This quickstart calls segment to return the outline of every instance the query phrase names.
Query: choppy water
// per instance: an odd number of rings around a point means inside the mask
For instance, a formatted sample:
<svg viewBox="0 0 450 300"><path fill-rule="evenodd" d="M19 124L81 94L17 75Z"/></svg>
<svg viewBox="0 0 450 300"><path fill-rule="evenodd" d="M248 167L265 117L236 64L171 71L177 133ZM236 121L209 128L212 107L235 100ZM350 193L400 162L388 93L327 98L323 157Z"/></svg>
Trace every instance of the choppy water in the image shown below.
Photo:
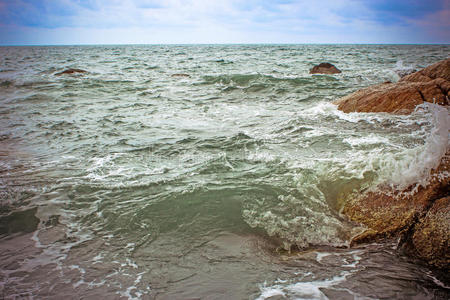
<svg viewBox="0 0 450 300"><path fill-rule="evenodd" d="M381 82L399 80L396 71L423 67L449 56L450 46L378 46L350 45L202 46L84 46L62 47L0 47L0 214L0 295L9 300L17 297L110 299L314 299L445 299L450 296L448 277L402 256L395 249L395 243L374 244L355 249L347 249L349 237L362 229L341 217L339 210L346 195L385 182L401 187L414 183L423 184L429 169L438 162L448 145L448 110L430 105L424 106L408 117L383 114L343 114L330 102L362 87ZM307 74L311 66L324 61L333 63L344 72L333 76ZM58 72L70 67L85 69L87 74L54 76ZM309 250L289 255L284 249L305 249Z"/></svg>

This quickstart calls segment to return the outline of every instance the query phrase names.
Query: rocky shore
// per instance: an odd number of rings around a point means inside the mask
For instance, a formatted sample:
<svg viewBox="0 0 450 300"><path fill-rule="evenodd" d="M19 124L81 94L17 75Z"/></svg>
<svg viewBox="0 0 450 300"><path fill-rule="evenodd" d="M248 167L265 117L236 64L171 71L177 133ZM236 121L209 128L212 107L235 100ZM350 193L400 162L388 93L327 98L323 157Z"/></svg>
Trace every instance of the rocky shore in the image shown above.
<svg viewBox="0 0 450 300"><path fill-rule="evenodd" d="M431 170L427 186L411 186L401 191L389 186L378 186L376 191L370 191L345 199L342 211L349 219L365 225L369 229L353 238L350 244L355 245L385 238L400 237L399 247L408 254L425 261L431 265L441 268L450 268L450 175L450 150L447 146L447 151L443 156L438 166ZM384 83L366 88L339 99L335 103L342 112L387 112L397 114L404 114L411 113L417 105L427 102L448 106L450 95L450 58L434 64L424 69L401 78L397 83Z"/></svg>

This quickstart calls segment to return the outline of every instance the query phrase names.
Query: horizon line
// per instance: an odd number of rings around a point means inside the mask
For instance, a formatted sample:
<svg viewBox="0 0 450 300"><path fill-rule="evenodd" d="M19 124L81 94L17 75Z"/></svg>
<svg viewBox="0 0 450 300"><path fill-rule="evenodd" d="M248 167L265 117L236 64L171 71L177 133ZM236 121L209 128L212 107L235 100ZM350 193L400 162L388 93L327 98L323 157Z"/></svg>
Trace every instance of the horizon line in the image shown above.
<svg viewBox="0 0 450 300"><path fill-rule="evenodd" d="M219 45L217 46L224 45L222 46L231 45L272 45L274 46L279 45L343 45L437 45L446 46L450 45L450 43L331 43L325 42L323 43L113 43L101 44L103 43L95 44L86 43L74 44L0 44L0 47L36 47L69 46L163 46L186 46Z"/></svg>

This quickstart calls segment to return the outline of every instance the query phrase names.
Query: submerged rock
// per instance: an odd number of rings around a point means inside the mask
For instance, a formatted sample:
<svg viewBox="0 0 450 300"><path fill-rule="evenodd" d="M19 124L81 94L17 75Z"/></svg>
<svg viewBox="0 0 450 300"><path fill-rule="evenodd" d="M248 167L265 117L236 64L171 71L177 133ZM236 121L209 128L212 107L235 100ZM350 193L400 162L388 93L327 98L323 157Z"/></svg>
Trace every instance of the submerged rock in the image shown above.
<svg viewBox="0 0 450 300"><path fill-rule="evenodd" d="M450 58L430 66L422 70L403 77L398 83L384 83L363 89L339 99L334 102L338 107L339 110L346 112L389 112L397 114L405 114L410 113L414 110L416 106L425 102L437 103L443 105L449 105L450 91Z"/></svg>
<svg viewBox="0 0 450 300"><path fill-rule="evenodd" d="M450 151L448 147L445 154L441 159L440 164L431 171L427 185L421 186L412 185L401 191L389 186L380 185L373 190L345 199L342 209L343 214L352 220L366 225L368 230L352 238L351 245L373 241L382 238L401 236L401 245L409 254L424 260L430 264L442 268L450 267L449 249L450 231L450 201L448 196L450 192ZM403 114L412 112L416 106L426 101L449 106L450 78L450 59L446 59L419 71L406 76L396 83L384 83L363 89L336 101L339 109L345 112L387 112Z"/></svg>
<svg viewBox="0 0 450 300"><path fill-rule="evenodd" d="M174 73L176 74L172 74L171 77L182 77L188 78L192 77L188 74L180 73Z"/></svg>
<svg viewBox="0 0 450 300"><path fill-rule="evenodd" d="M341 73L341 71L333 65L329 63L320 63L320 64L315 66L311 69L310 70L310 74L334 74Z"/></svg>
<svg viewBox="0 0 450 300"><path fill-rule="evenodd" d="M87 71L80 69L72 68L68 68L70 69L67 69L61 72L55 74L56 76L60 76L66 74L84 73L87 73Z"/></svg>

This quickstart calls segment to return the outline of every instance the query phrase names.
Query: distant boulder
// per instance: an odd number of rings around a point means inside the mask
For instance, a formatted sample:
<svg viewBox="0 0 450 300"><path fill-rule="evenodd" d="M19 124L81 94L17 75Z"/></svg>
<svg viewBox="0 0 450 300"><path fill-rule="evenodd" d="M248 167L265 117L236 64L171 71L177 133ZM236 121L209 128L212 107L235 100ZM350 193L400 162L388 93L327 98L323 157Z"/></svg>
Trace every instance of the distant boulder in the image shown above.
<svg viewBox="0 0 450 300"><path fill-rule="evenodd" d="M315 66L310 70L310 74L337 74L342 72L332 64L328 63L320 63L320 64Z"/></svg>
<svg viewBox="0 0 450 300"><path fill-rule="evenodd" d="M66 74L70 74L83 73L87 73L87 71L80 69L72 68L68 68L70 69L67 69L61 72L55 74L56 76L60 76Z"/></svg>

